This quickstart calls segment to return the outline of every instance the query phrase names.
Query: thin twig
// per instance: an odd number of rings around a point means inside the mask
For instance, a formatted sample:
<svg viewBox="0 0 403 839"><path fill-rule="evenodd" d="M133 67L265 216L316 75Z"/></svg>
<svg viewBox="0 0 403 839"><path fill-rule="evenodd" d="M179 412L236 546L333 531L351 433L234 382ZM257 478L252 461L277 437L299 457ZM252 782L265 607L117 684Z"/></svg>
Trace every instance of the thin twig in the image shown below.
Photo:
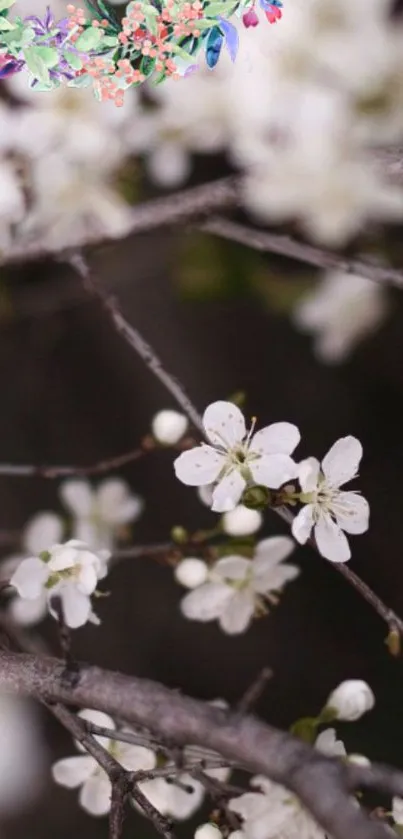
<svg viewBox="0 0 403 839"><path fill-rule="evenodd" d="M150 346L144 339L138 330L132 327L126 320L120 310L116 299L101 287L92 274L88 264L81 253L75 253L67 260L82 278L85 288L93 297L99 301L110 317L117 331L142 360L151 371L172 395L193 424L197 428L203 433L203 426L201 418L197 410L184 391L181 385L164 367L161 361Z"/></svg>
<svg viewBox="0 0 403 839"><path fill-rule="evenodd" d="M243 696L238 703L235 710L240 714L244 714L252 710L265 690L268 682L273 674L272 670L268 667L263 667L254 681L248 688Z"/></svg>
<svg viewBox="0 0 403 839"><path fill-rule="evenodd" d="M37 477L49 479L55 479L63 477L78 476L93 476L102 474L112 471L137 460L156 447L149 444L145 448L141 447L117 456L103 460L97 463L86 466L45 466L4 464L0 464L0 476L33 477Z"/></svg>
<svg viewBox="0 0 403 839"><path fill-rule="evenodd" d="M379 264L367 257L346 256L340 253L301 242L287 235L277 234L270 231L246 226L223 217L216 217L204 222L199 228L203 232L215 235L244 245L257 251L274 253L326 270L335 270L346 273L358 275L374 282L403 288L403 271Z"/></svg>

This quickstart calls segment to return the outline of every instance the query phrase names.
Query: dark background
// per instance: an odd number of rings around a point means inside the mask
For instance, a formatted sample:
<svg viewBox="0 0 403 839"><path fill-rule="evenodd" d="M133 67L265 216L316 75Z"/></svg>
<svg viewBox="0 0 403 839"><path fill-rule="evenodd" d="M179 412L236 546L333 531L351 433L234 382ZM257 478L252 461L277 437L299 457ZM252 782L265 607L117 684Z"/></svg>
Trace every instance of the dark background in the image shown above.
<svg viewBox="0 0 403 839"><path fill-rule="evenodd" d="M101 281L117 293L126 318L141 330L171 372L178 377L199 409L238 390L246 391L246 414L257 414L261 426L280 419L296 423L303 434L297 456L323 456L335 440L347 434L357 435L365 447L359 485L372 506L370 533L353 538L352 566L396 612L403 613L403 407L403 365L402 304L399 295L392 295L392 313L381 331L360 345L345 365L329 368L314 360L311 340L296 333L287 316L269 309L263 293L249 280L256 272L256 255L234 245L219 246L212 238L179 231L139 236L91 256ZM121 561L110 574L111 597L99 602L100 628L89 626L73 634L76 656L97 664L157 680L200 698L236 701L265 664L275 673L258 707L259 714L272 723L286 728L298 717L316 713L338 682L349 677L367 679L378 699L375 711L355 724L340 724L338 730L348 750L402 766L403 663L390 657L385 646L386 627L328 563L308 547L298 548L293 556L303 571L299 579L286 589L279 608L240 637L226 637L215 624L186 623L177 609L182 592L174 582L171 571L149 559ZM115 332L98 305L81 297L79 282L68 268L48 262L2 272L0 339L0 462L86 465L133 448L148 431L155 411L176 405ZM172 452L158 452L120 472L145 499L146 509L133 534L136 543L166 540L174 523L191 528L212 524L216 517L198 502L196 494L173 478ZM79 810L76 792L59 788L50 780L38 806L6 826L9 839L85 836L92 839L107 837L107 819L94 819ZM57 483L41 479L1 477L0 482L0 531L18 530L32 514L44 508L58 510ZM43 721L53 759L75 752L69 739L54 721L44 715ZM285 261L259 257L260 276L275 271L285 285L295 282L295 271ZM153 834L147 823L134 813L126 822L125 836ZM286 532L284 523L268 513L263 535ZM56 645L54 625L40 627L47 639ZM189 821L178 831L184 836L194 835Z"/></svg>

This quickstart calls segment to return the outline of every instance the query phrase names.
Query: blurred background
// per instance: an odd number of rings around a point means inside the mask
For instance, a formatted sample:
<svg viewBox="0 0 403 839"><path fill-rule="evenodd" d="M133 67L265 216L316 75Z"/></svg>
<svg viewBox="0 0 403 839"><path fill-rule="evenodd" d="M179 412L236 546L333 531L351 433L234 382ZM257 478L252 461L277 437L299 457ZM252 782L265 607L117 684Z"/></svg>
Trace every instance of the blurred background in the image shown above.
<svg viewBox="0 0 403 839"><path fill-rule="evenodd" d="M322 457L335 440L350 433L359 437L364 448L359 487L371 503L372 519L369 533L352 540L352 566L397 613L403 614L402 474L403 470L403 299L400 292L352 276L321 273L285 258L268 255L185 228L124 238L130 205L236 171L232 149L240 142L224 91L231 62L224 60L215 72L195 81L195 96L188 95L189 80L133 94L122 109L96 103L89 91L62 90L47 94L31 93L23 72L0 86L0 245L5 252L15 237L63 248L84 230L104 236L122 231L122 242L96 250L90 257L101 283L116 294L127 321L138 327L199 408L242 390L247 415L256 415L261 426L284 419L301 427L300 457ZM186 622L179 612L180 590L170 569L149 558L121 560L109 575L110 597L99 601L100 628L89 625L73 634L77 658L156 680L200 698L236 702L265 664L275 673L257 709L262 718L285 729L298 717L316 713L338 681L349 678L367 679L377 698L376 710L355 725L342 724L337 728L348 750L403 767L400 736L403 702L403 666L385 648L386 627L324 559L299 546L292 558L301 568L300 578L286 589L278 608L239 637L224 636L217 624ZM71 269L51 261L0 268L0 462L87 465L137 447L158 410L178 407L118 336L98 304L86 297ZM78 808L77 794L54 785L50 775L51 762L74 751L70 739L47 714L29 705L20 708L25 730L37 732L35 742L21 744L37 767L22 787L18 805L0 800L1 836L12 839L107 837L107 818L93 819ZM129 533L129 544L169 541L172 525L194 529L213 526L217 518L172 472L173 452L160 450L118 472L145 504ZM58 480L0 477L0 544L4 562L22 550L23 528L33 515L46 510L65 517ZM390 259L399 265L402 229L396 224L391 232L374 228L370 242L386 247ZM154 830L135 813L126 822L125 835L151 836ZM287 533L284 523L268 514L259 536ZM48 619L34 629L57 651L55 625ZM17 739L3 770L0 762L0 787L19 748ZM193 836L192 824L204 821L200 814L179 828L178 835ZM39 12L40 2L23 1L24 10Z"/></svg>

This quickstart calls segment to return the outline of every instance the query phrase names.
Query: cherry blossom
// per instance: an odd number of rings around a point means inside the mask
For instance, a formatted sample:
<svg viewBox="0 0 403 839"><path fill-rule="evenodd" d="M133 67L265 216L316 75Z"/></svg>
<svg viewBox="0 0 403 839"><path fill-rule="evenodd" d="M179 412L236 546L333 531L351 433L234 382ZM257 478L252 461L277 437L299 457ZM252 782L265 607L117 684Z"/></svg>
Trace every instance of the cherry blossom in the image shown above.
<svg viewBox="0 0 403 839"><path fill-rule="evenodd" d="M79 788L79 802L82 808L94 816L104 816L109 812L111 801L111 783L106 774L93 757L87 754L82 754L58 760L52 767L52 774L55 781L59 784L70 789ZM108 739L101 736L94 735L96 740L127 770L133 771L154 769L157 759L152 751L144 747ZM79 713L80 717L99 726L109 729L115 729L114 721L107 715L101 712L90 709L86 709Z"/></svg>
<svg viewBox="0 0 403 839"><path fill-rule="evenodd" d="M373 709L375 702L374 694L368 684L362 680L354 679L342 682L331 694L327 700L326 707L333 710L337 719L348 721L354 721L358 719L367 712Z"/></svg>
<svg viewBox="0 0 403 839"><path fill-rule="evenodd" d="M241 504L232 510L225 513L222 518L222 525L223 529L226 534L234 537L252 535L262 526L263 521L263 517L260 511L250 509Z"/></svg>
<svg viewBox="0 0 403 839"><path fill-rule="evenodd" d="M91 596L95 591L98 583L107 573L107 561L111 555L108 550L102 550L95 553L84 543L77 540L71 540L63 544L56 544L38 557L30 557L22 561L10 580L10 584L15 587L20 597L29 600L37 600L46 593L49 612L57 619L58 615L52 602L56 596L61 599L65 621L69 627L76 628L83 625L88 621L98 623L99 621L92 611Z"/></svg>
<svg viewBox="0 0 403 839"><path fill-rule="evenodd" d="M126 482L118 478L103 480L96 489L92 488L90 483L83 479L72 479L64 482L60 489L60 495L65 506L73 516L73 538L85 542L95 550L104 549L112 551L120 528L124 525L137 520L143 509L143 503L139 496L132 494Z"/></svg>
<svg viewBox="0 0 403 839"><path fill-rule="evenodd" d="M219 401L209 405L204 413L203 422L205 432L210 444L204 444L183 453L175 460L174 466L177 477L184 483L191 486L201 486L214 483L212 511L225 512L233 509L239 501L246 486L253 483L260 484L276 489L289 480L296 477L296 465L290 456L300 441L300 433L296 426L286 422L275 423L253 434L254 422L249 432L246 431L245 419L239 408L230 402Z"/></svg>
<svg viewBox="0 0 403 839"><path fill-rule="evenodd" d="M300 571L297 567L283 562L295 548L291 538L281 536L268 538L257 544L252 561L241 556L228 556L217 561L210 570L208 581L199 586L184 597L181 603L181 610L186 618L205 622L217 619L222 630L228 634L238 634L246 631L255 614L264 614L267 610L266 603L276 603L277 599L272 592L280 592L286 583L296 578Z"/></svg>
<svg viewBox="0 0 403 839"><path fill-rule="evenodd" d="M362 444L354 437L348 436L338 440L331 448L320 465L318 460L312 457L300 462L298 470L298 477L302 490L300 499L305 504L293 521L292 532L297 541L304 545L313 528L318 549L323 556L332 562L344 562L350 559L351 553L348 541L343 531L352 534L360 534L366 531L369 525L369 504L357 491L343 491L339 488L357 476L358 468L362 455Z"/></svg>
<svg viewBox="0 0 403 839"><path fill-rule="evenodd" d="M288 790L262 776L255 776L250 782L252 787L258 788L258 792L249 792L229 801L229 807L244 819L242 831L247 839L293 839L326 839L326 834ZM336 739L334 729L329 729L322 732L316 740L315 747L320 751L328 756L345 756L344 744Z"/></svg>

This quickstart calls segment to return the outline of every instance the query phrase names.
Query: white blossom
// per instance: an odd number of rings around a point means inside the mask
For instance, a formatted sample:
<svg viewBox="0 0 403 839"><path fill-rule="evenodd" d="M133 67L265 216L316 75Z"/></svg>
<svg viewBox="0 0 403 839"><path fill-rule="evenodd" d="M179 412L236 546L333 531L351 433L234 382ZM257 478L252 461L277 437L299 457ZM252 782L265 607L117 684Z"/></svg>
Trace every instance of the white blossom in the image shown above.
<svg viewBox="0 0 403 839"><path fill-rule="evenodd" d="M344 361L360 341L373 332L383 322L388 310L388 299L385 290L378 284L359 276L337 271L332 271L327 273L318 287L299 302L294 312L293 319L295 323L301 330L312 333L315 338L314 350L318 358L328 364L336 364Z"/></svg>
<svg viewBox="0 0 403 839"><path fill-rule="evenodd" d="M326 834L299 802L288 790L262 776L255 776L250 782L252 787L258 788L258 792L249 792L237 798L230 800L229 807L243 818L242 832L246 839L326 839ZM330 730L330 735L327 731L321 732L314 746L329 756L341 756L345 755L343 744L335 739L334 730Z"/></svg>
<svg viewBox="0 0 403 839"><path fill-rule="evenodd" d="M195 557L186 557L176 566L174 573L176 581L185 587L191 589L198 587L205 582L208 576L208 567L204 561Z"/></svg>
<svg viewBox="0 0 403 839"><path fill-rule="evenodd" d="M354 679L342 682L331 694L327 700L326 707L335 711L335 715L337 719L348 721L354 721L373 708L375 703L375 697L370 687L365 681Z"/></svg>
<svg viewBox="0 0 403 839"><path fill-rule="evenodd" d="M89 482L83 479L71 479L64 482L60 488L60 496L65 506L73 517L73 525L72 534L74 539L85 542L95 550L104 549L112 551L121 527L138 519L143 509L143 503L138 495L131 493L130 489L126 482L119 478L113 478L102 481L94 490Z"/></svg>
<svg viewBox="0 0 403 839"><path fill-rule="evenodd" d="M155 438L160 444L171 446L176 444L184 435L188 427L188 420L186 416L174 410L162 410L155 415L152 421L152 431Z"/></svg>
<svg viewBox="0 0 403 839"><path fill-rule="evenodd" d="M275 423L253 434L253 428L247 433L243 415L239 408L230 402L218 401L208 406L203 416L204 429L210 445L204 444L183 453L175 460L174 466L177 477L184 483L191 486L200 486L215 483L212 509L217 512L226 512L233 509L239 501L246 486L251 483L261 484L276 489L289 480L296 477L296 465L290 456L300 440L300 435L296 426L286 422Z"/></svg>
<svg viewBox="0 0 403 839"><path fill-rule="evenodd" d="M254 534L261 526L263 522L263 516L259 511L250 509L241 504L236 507L232 510L225 513L222 518L222 526L225 533L231 536L244 536Z"/></svg>
<svg viewBox="0 0 403 839"><path fill-rule="evenodd" d="M280 592L286 583L294 579L300 571L294 566L283 562L290 554L294 548L293 540L281 536L265 539L256 546L254 557L250 560L240 556L228 556L217 561L210 570L208 581L196 588L184 597L181 603L181 610L186 618L205 622L217 619L223 631L230 635L245 632L256 613L264 613L266 609L265 602L276 603L276 598L272 592Z"/></svg>
<svg viewBox="0 0 403 839"><path fill-rule="evenodd" d="M210 823L206 823L199 826L196 830L194 834L194 839L222 839L222 834L217 825Z"/></svg>
<svg viewBox="0 0 403 839"><path fill-rule="evenodd" d="M43 511L33 516L27 523L23 529L21 543L22 554L10 555L1 565L2 574L6 578L12 575L24 559L47 550L51 544L52 545L60 541L63 535L63 523L61 518L53 512ZM37 623L44 619L47 613L47 596L45 590L41 590L37 598L29 599L22 598L16 593L9 603L9 612L13 620L20 625L29 626Z"/></svg>
<svg viewBox="0 0 403 839"><path fill-rule="evenodd" d="M68 788L79 788L79 802L82 808L93 816L104 816L109 812L112 787L109 778L93 757L87 754L82 754L58 760L52 767L52 776L57 783ZM94 734L95 739L128 771L151 770L156 766L156 759L154 754L151 750L144 747L109 739ZM80 717L101 727L109 729L116 729L114 722L107 714L89 709L79 712Z"/></svg>
<svg viewBox="0 0 403 839"><path fill-rule="evenodd" d="M297 541L304 545L313 528L318 549L322 555L330 561L339 562L346 562L352 554L344 531L350 534L360 534L366 531L369 525L369 505L365 498L354 491L343 491L339 488L357 476L358 468L362 455L362 445L355 437L349 436L338 440L331 448L320 465L318 460L312 457L300 462L298 469L298 477L302 490L301 500L305 504L293 521L292 532Z"/></svg>
<svg viewBox="0 0 403 839"><path fill-rule="evenodd" d="M30 557L22 561L10 580L10 584L15 587L20 597L29 600L36 600L46 593L49 612L57 619L58 615L52 603L54 597L61 598L65 623L73 629L83 625L88 621L99 623L92 610L91 596L95 591L98 583L107 573L107 564L110 554L107 550L95 552L87 545L77 540L71 540L66 543L53 545L42 557Z"/></svg>

